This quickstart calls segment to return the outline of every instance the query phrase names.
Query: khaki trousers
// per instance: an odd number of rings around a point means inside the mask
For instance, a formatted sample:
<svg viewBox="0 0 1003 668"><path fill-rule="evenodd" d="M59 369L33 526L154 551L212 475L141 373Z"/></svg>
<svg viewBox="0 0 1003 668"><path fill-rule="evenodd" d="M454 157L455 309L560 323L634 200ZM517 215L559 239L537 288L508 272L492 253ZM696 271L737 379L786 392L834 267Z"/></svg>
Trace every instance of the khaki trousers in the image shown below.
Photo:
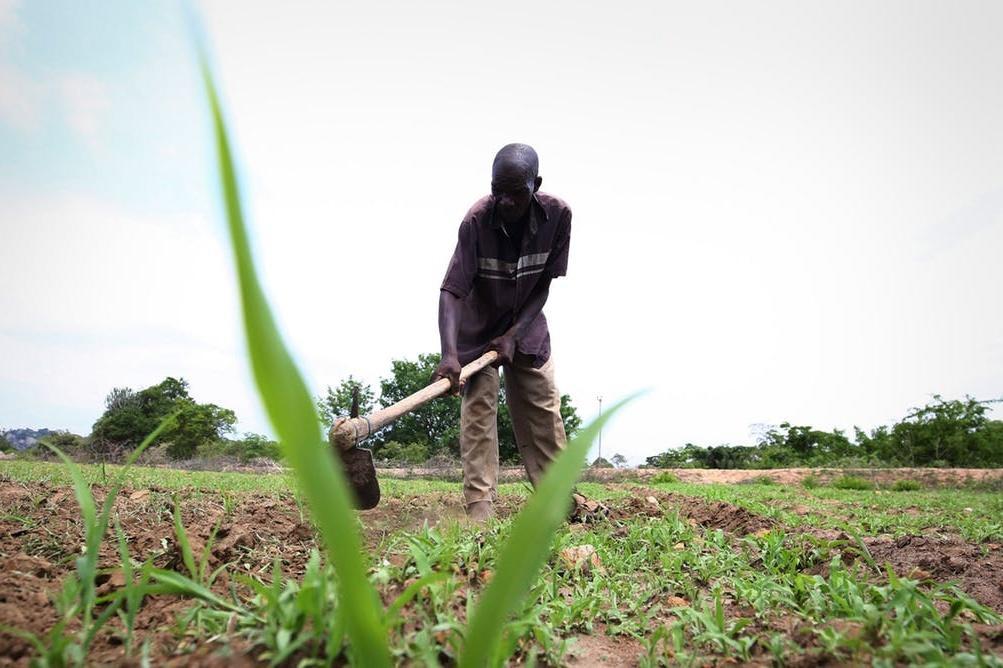
<svg viewBox="0 0 1003 668"><path fill-rule="evenodd" d="M530 358L517 353L513 364L504 367L506 398L511 417L517 444L527 475L534 487L539 483L546 468L566 445L566 436L560 412L560 395L555 385L552 356L539 370L532 367ZM460 450L464 476L464 496L467 506L480 501L493 502L496 492L499 464L497 421L497 408L499 388L499 370L489 367L469 378L465 384L461 405Z"/></svg>

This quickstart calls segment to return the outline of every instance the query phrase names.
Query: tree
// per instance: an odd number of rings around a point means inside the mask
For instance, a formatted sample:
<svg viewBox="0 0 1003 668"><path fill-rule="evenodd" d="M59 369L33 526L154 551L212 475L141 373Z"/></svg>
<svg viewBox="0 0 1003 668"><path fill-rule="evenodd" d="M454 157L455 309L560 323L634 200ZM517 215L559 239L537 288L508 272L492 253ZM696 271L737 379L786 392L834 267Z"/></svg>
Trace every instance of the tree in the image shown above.
<svg viewBox="0 0 1003 668"><path fill-rule="evenodd" d="M905 418L891 426L880 426L868 433L855 426L855 443L849 440L841 430L823 431L812 427L784 422L776 426L760 426L756 446L719 446L707 448L688 443L681 449L671 450L646 458L646 466L666 468L691 466L707 468L778 468L798 465L817 466L853 459L864 462L903 466L962 466L985 467L1003 466L1003 421L988 419L989 405L1003 400L977 400L967 395L964 400L946 400L935 394L932 402L921 408L914 408Z"/></svg>
<svg viewBox="0 0 1003 668"><path fill-rule="evenodd" d="M114 388L106 400L106 410L92 427L91 439L99 452L113 446L134 447L157 426L158 422L149 407L144 407L141 397L127 388Z"/></svg>
<svg viewBox="0 0 1003 668"><path fill-rule="evenodd" d="M135 393L128 388L114 388L106 399L106 410L94 424L90 440L95 451L107 453L117 449L132 449L155 430L166 416L177 412L176 424L159 435L157 443L170 443L167 453L176 458L191 457L201 443L221 439L223 435L232 431L237 418L233 411L213 404L199 404L189 395L187 381L169 377L160 383Z"/></svg>
<svg viewBox="0 0 1003 668"><path fill-rule="evenodd" d="M753 448L745 446L720 445L711 447L706 449L706 455L705 464L706 468L719 469L730 469L747 468L750 461L750 456Z"/></svg>
<svg viewBox="0 0 1003 668"><path fill-rule="evenodd" d="M226 433L232 432L237 417L233 411L213 404L199 404L189 398L178 402L180 408L175 427L171 429L167 437L170 441L167 452L172 458L181 459L193 457L200 444L219 439Z"/></svg>
<svg viewBox="0 0 1003 668"><path fill-rule="evenodd" d="M887 464L900 464L899 453L895 452L896 447L891 436L888 426L879 426L868 433L855 426L855 440L862 456L867 459L872 459Z"/></svg>
<svg viewBox="0 0 1003 668"><path fill-rule="evenodd" d="M110 391L105 400L105 404L106 410L115 410L120 409L136 399L136 395L131 389L127 388L114 388Z"/></svg>
<svg viewBox="0 0 1003 668"><path fill-rule="evenodd" d="M261 458L271 459L276 461L282 459L281 451L279 444L263 435L249 432L244 434L243 438L235 441L238 456L244 461Z"/></svg>
<svg viewBox="0 0 1003 668"><path fill-rule="evenodd" d="M344 417L349 415L352 406L354 393L357 389L359 396L359 415L367 415L374 411L375 403L375 397L374 392L370 386L355 379L350 375L348 379L344 380L334 389L328 386L326 395L317 399L317 407L321 420L325 427L329 428L337 417Z"/></svg>
<svg viewBox="0 0 1003 668"><path fill-rule="evenodd" d="M379 451L379 459L384 462L391 464L417 466L427 461L429 457L428 449L424 444L418 443L402 444L395 441L388 441L382 445Z"/></svg>
<svg viewBox="0 0 1003 668"><path fill-rule="evenodd" d="M660 454L646 458L646 466L654 468L699 468L722 469L749 468L754 462L756 448L745 446L722 445L709 447L703 447L687 442L683 448L669 450Z"/></svg>
<svg viewBox="0 0 1003 668"><path fill-rule="evenodd" d="M964 400L945 400L939 395L933 395L933 402L921 408L916 408L901 421L892 427L890 435L894 447L901 455L903 463L913 466L943 465L952 466L993 466L1003 464L1003 441L999 439L1000 430L987 416L988 406L995 401L979 401L967 395Z"/></svg>
<svg viewBox="0 0 1003 668"><path fill-rule="evenodd" d="M561 395L560 413L564 424L566 435L569 440L574 437L581 425L582 421L571 401L570 395L566 394Z"/></svg>
<svg viewBox="0 0 1003 668"><path fill-rule="evenodd" d="M397 448L412 444L423 444L429 456L448 454L454 457L459 457L459 429L460 397L446 396L431 402L402 417L373 437L374 454L379 458L381 448L392 440L402 445ZM392 361L390 375L380 379L379 406L386 407L424 388L430 381L440 359L437 353L419 354L415 360L404 359ZM373 410L373 393L370 387L350 377L333 390L329 388L326 396L318 399L318 408L326 425L336 415L347 415L351 402L351 390L358 385L360 389L360 413L365 414ZM510 415L504 393L504 375L503 371L498 408L499 457L504 462L518 461L519 457ZM582 422L569 395L562 395L560 409L569 439L577 430ZM409 451L412 459L419 450Z"/></svg>
<svg viewBox="0 0 1003 668"><path fill-rule="evenodd" d="M0 432L0 452L9 452L14 451L14 447L12 443L7 439L4 433Z"/></svg>
<svg viewBox="0 0 1003 668"><path fill-rule="evenodd" d="M978 430L978 438L980 442L979 450L982 454L981 461L983 466L999 467L1003 466L1003 421L997 420L989 420Z"/></svg>
<svg viewBox="0 0 1003 668"><path fill-rule="evenodd" d="M839 429L829 432L818 430L810 426L799 426L784 422L779 425L768 428L759 438L757 456L763 466L770 467L797 465L815 465L828 463L855 453L856 447Z"/></svg>
<svg viewBox="0 0 1003 668"><path fill-rule="evenodd" d="M44 444L48 444L57 448L65 454L70 455L78 454L85 450L88 441L85 438L67 431L58 431L41 438L36 446L41 444L44 449Z"/></svg>
<svg viewBox="0 0 1003 668"><path fill-rule="evenodd" d="M703 462L706 457L706 450L698 446L691 443L686 443L683 448L671 449L659 454L647 457L645 461L645 466L653 468L681 468L702 466Z"/></svg>
<svg viewBox="0 0 1003 668"><path fill-rule="evenodd" d="M612 456L611 461L614 466L618 468L622 468L626 466L628 462L627 458L621 454L617 453Z"/></svg>
<svg viewBox="0 0 1003 668"><path fill-rule="evenodd" d="M403 416L379 434L376 439L377 446L390 441L396 441L402 444L423 444L431 455L445 451L458 455L460 397L448 396L430 402ZM416 360L392 360L391 365L391 375L380 380L380 393L379 404L383 407L389 406L418 391L428 385L440 359L439 354L419 354Z"/></svg>

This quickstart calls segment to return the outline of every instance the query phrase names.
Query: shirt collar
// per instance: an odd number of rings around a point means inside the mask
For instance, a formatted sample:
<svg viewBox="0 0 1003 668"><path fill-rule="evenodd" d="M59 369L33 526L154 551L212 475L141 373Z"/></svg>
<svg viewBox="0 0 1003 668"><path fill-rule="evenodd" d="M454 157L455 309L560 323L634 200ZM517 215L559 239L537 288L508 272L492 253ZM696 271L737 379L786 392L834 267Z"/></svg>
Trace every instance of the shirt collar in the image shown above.
<svg viewBox="0 0 1003 668"><path fill-rule="evenodd" d="M530 204L528 229L530 236L536 236L541 221L545 223L549 220L548 213L539 200L536 193L534 193ZM495 216L495 205L493 197L492 204L488 223L491 228L495 230L503 229L503 224L500 218Z"/></svg>

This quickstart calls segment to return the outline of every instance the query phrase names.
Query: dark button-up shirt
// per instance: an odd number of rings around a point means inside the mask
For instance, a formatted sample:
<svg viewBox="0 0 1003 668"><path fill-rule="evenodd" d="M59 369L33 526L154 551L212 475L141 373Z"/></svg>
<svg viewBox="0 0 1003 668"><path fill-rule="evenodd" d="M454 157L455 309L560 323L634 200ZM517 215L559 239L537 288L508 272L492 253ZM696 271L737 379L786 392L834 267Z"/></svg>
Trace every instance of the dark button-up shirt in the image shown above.
<svg viewBox="0 0 1003 668"><path fill-rule="evenodd" d="M494 199L491 195L481 199L472 206L460 225L457 244L441 287L462 300L457 348L460 364L464 365L483 354L491 340L505 333L514 323L517 315L541 279L565 276L567 268L571 221L571 209L559 198L538 191L534 196L519 244L510 236L500 217L494 216ZM527 327L517 342L517 351L532 358L534 367L541 367L550 358L550 337L546 319L542 311Z"/></svg>

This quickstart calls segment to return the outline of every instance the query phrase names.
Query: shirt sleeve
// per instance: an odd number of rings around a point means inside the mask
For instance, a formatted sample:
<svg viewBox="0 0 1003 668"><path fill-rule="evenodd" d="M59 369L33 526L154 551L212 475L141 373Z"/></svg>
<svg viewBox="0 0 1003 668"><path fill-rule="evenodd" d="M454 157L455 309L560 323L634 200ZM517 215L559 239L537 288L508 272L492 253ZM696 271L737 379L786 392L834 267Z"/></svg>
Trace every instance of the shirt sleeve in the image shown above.
<svg viewBox="0 0 1003 668"><path fill-rule="evenodd" d="M553 278L565 276L567 271L571 226L571 219L572 215L570 209L565 209L557 229L552 250L548 257L546 269L547 273Z"/></svg>
<svg viewBox="0 0 1003 668"><path fill-rule="evenodd" d="M440 289L445 290L461 299L465 298L473 288L477 265L477 247L475 231L471 220L464 220L459 227L458 240Z"/></svg>

